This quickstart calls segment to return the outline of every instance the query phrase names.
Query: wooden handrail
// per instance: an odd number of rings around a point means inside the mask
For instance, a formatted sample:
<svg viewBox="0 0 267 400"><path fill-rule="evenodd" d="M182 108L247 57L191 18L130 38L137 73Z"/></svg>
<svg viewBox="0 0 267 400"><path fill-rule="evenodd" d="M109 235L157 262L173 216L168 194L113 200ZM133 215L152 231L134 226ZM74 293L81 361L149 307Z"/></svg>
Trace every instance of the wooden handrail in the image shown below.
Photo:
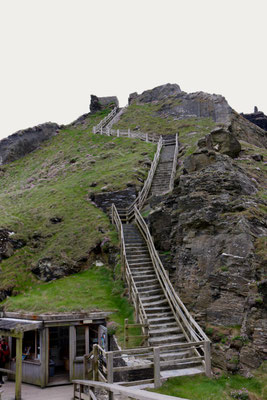
<svg viewBox="0 0 267 400"><path fill-rule="evenodd" d="M138 317L138 318L142 324L147 324L147 316L144 308L140 298L129 266L126 255L126 250L124 236L123 228L121 220L115 205L112 203L112 222L116 225L119 235L121 246L121 258L122 262L125 267L122 274L125 281L126 280L129 288L129 292L130 298L134 304Z"/></svg>
<svg viewBox="0 0 267 400"><path fill-rule="evenodd" d="M111 112L102 120L95 126L93 128L93 132L96 133L100 132L105 126L116 114L118 110L118 107L114 107Z"/></svg>
<svg viewBox="0 0 267 400"><path fill-rule="evenodd" d="M156 171L159 162L161 150L162 149L163 141L162 136L161 136L157 146L157 150L156 152L153 160L146 180L141 191L140 191L138 195L131 205L126 209L123 210L124 216L124 220L125 222L129 222L133 219L134 215L134 208L137 207L140 209L142 208L146 200L150 190L154 175Z"/></svg>
<svg viewBox="0 0 267 400"><path fill-rule="evenodd" d="M135 220L137 224L147 243L150 254L154 268L160 283L167 299L174 313L181 326L181 320L184 324L184 327L186 327L187 332L183 330L186 335L188 340L192 337L196 342L201 341L199 340L209 341L208 337L190 314L179 297L175 291L163 266L159 256L156 250L148 227L136 206L135 209Z"/></svg>
<svg viewBox="0 0 267 400"><path fill-rule="evenodd" d="M108 383L98 382L90 380L74 380L74 400L79 399L90 399L90 396L93 400L97 399L92 389L100 389L105 390L112 394L111 399L113 396L113 394L119 394L125 397L137 400L188 400L183 398L165 395L133 388L127 387L112 383ZM88 394L84 393L83 387L87 387Z"/></svg>
<svg viewBox="0 0 267 400"><path fill-rule="evenodd" d="M172 191L174 186L174 181L176 173L177 166L177 162L179 150L178 135L176 132L175 143L175 148L173 162L172 170L171 175L169 187L169 191Z"/></svg>

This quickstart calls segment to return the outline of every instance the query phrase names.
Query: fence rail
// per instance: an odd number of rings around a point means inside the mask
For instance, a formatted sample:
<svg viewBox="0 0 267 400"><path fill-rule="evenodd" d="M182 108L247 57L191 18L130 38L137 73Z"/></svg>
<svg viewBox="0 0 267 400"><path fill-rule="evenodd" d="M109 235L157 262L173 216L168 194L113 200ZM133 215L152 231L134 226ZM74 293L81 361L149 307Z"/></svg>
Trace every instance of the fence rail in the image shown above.
<svg viewBox="0 0 267 400"><path fill-rule="evenodd" d="M120 381L120 375L117 373L126 373L141 370L142 384L154 383L154 387L160 387L162 381L161 374L162 368L173 366L183 366L181 367L191 366L192 362L201 362L205 363L205 356L199 353L204 353L206 341L201 341L197 342L193 342L181 343L173 345L163 345L155 347L144 347L112 351L105 351L97 344L94 345L92 355L84 355L84 364L85 368L84 379L87 379L93 376L93 381L100 381L110 383L114 383L115 380ZM191 352L192 355L187 358L180 358L177 354L177 358L172 360L166 360L164 355L170 352L178 352L182 350ZM139 380L130 382L121 382L119 383L127 385L134 384L140 384ZM88 360L92 360L92 364L90 364L91 370L87 366ZM193 355L196 348L199 355ZM93 372L93 375L87 372ZM121 361L123 361L123 366Z"/></svg>
<svg viewBox="0 0 267 400"><path fill-rule="evenodd" d="M114 118L117 113L118 109L118 107L114 107L111 112L102 120L97 125L93 127L93 133L102 133L103 130L106 125Z"/></svg>
<svg viewBox="0 0 267 400"><path fill-rule="evenodd" d="M148 330L149 326L148 324L142 324L138 323L134 324L130 324L128 323L128 319L125 319L124 322L124 349L126 349L129 345L129 341L132 339L142 339L140 346L146 345L147 347L148 343L149 334ZM141 328L144 333L141 335L131 335L130 336L129 331L132 328Z"/></svg>
<svg viewBox="0 0 267 400"><path fill-rule="evenodd" d="M155 248L154 243L147 225L136 206L135 209L135 221L143 236L147 244L153 265L158 279L164 292L166 298L173 312L175 318L178 324L181 328L187 340L197 344L200 341L204 341L204 361L206 373L209 377L211 373L210 358L210 341L204 332L188 311L174 289L169 279L169 277L165 269ZM195 355L199 356L200 355L197 351Z"/></svg>
<svg viewBox="0 0 267 400"><path fill-rule="evenodd" d="M187 400L187 399L170 396L131 388L109 383L97 382L89 380L74 380L74 400L97 400L97 390L102 391L104 390L107 391L109 400L113 400L114 395L120 395L124 398L127 398L137 400Z"/></svg>
<svg viewBox="0 0 267 400"><path fill-rule="evenodd" d="M127 284L129 289L129 297L133 304L135 308L136 314L136 321L144 325L148 325L147 316L145 310L143 306L132 275L126 256L126 252L122 222L118 212L114 204L112 206L112 218L113 224L115 224L117 228L119 236L121 247L121 254L122 272L122 276L124 280ZM143 330L143 334L145 335L147 331Z"/></svg>
<svg viewBox="0 0 267 400"><path fill-rule="evenodd" d="M134 208L135 206L139 208L140 209L142 208L146 200L150 190L154 175L156 171L159 162L160 156L161 151L163 143L162 136L161 136L159 141L158 142L157 149L146 180L141 191L139 192L137 197L129 207L124 209L117 209L119 215L122 222L130 222L134 216ZM112 207L112 220L114 224L114 219L113 215L114 207Z"/></svg>
<svg viewBox="0 0 267 400"><path fill-rule="evenodd" d="M179 134L176 134L175 139L175 148L173 162L172 170L171 175L169 189L169 191L172 191L174 187L174 181L176 173L177 166L177 162L179 150L178 135Z"/></svg>

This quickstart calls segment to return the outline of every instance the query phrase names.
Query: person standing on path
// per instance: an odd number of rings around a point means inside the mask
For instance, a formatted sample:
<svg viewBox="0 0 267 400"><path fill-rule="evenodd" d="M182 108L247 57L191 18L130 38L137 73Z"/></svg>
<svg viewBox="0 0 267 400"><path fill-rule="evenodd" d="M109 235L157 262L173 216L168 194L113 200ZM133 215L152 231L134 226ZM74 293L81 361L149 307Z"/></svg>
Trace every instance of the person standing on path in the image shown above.
<svg viewBox="0 0 267 400"><path fill-rule="evenodd" d="M0 368L5 368L5 364L8 362L10 353L8 344L4 338L2 338L0 342ZM0 384L4 384L4 382L3 377L4 373L0 371Z"/></svg>

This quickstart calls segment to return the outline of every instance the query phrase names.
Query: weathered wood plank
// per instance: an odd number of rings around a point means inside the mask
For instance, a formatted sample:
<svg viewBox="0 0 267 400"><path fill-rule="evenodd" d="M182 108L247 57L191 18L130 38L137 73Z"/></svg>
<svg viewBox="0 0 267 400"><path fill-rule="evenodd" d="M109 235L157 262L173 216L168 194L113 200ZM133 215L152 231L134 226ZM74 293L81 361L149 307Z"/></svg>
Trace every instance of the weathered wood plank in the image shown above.
<svg viewBox="0 0 267 400"><path fill-rule="evenodd" d="M15 392L15 400L21 400L21 394L22 374L22 337L18 337L20 338L16 338L16 373Z"/></svg>

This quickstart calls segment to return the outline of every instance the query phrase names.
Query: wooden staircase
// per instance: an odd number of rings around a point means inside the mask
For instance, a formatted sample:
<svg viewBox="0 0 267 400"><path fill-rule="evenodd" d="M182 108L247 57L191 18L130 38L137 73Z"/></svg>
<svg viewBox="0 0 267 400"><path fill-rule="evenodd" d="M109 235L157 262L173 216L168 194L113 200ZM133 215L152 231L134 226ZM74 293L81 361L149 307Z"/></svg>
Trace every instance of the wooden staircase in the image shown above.
<svg viewBox="0 0 267 400"><path fill-rule="evenodd" d="M112 221L117 227L121 245L122 276L129 289L129 299L133 303L136 313L136 320L143 326L148 326L148 348L127 349L104 353L100 346L95 345L94 364L95 377L99 375L108 382L113 383L116 373L127 372L130 382L123 384L135 384L143 382L151 382L151 367L154 385L158 387L162 379L173 376L196 374L205 372L209 377L211 373L210 356L210 340L190 314L175 291L164 268L154 245L152 237L146 224L140 213L148 195L162 195L172 189L177 166L178 150L178 134L159 137L157 150L147 179L141 192L129 208L125 209L117 209L113 203L112 208ZM101 353L101 359L106 359L106 377L97 369L98 359L97 353ZM119 358L136 360L137 364L131 360L130 365L115 366ZM103 124L96 127L103 134ZM145 377L145 370L150 370L150 376ZM112 119L109 115L106 119L108 124ZM113 134L111 129L107 134ZM114 111L113 118L118 111ZM90 359L90 355L85 357Z"/></svg>
<svg viewBox="0 0 267 400"><path fill-rule="evenodd" d="M186 337L176 320L173 312L161 286L154 268L147 244L135 223L130 224L123 224L124 241L125 243L126 257L139 297L147 317L149 338L148 341L149 346L156 347L170 345L174 346L172 350L168 348L162 351L160 355L161 361L169 362L167 366L163 366L161 371L171 370L170 376L185 375L192 373L192 367L194 367L194 373L204 373L204 369L202 363L202 359L189 361L185 360L191 357L193 352L189 349L183 350L179 350L179 345L183 343L187 343ZM165 378L169 375L165 372ZM175 375L175 370L179 370Z"/></svg>
<svg viewBox="0 0 267 400"><path fill-rule="evenodd" d="M175 142L170 141L170 142L163 141L163 144L160 157L159 163L157 167L151 187L150 191L150 195L161 195L169 191L171 177L172 175L172 169L175 151Z"/></svg>

